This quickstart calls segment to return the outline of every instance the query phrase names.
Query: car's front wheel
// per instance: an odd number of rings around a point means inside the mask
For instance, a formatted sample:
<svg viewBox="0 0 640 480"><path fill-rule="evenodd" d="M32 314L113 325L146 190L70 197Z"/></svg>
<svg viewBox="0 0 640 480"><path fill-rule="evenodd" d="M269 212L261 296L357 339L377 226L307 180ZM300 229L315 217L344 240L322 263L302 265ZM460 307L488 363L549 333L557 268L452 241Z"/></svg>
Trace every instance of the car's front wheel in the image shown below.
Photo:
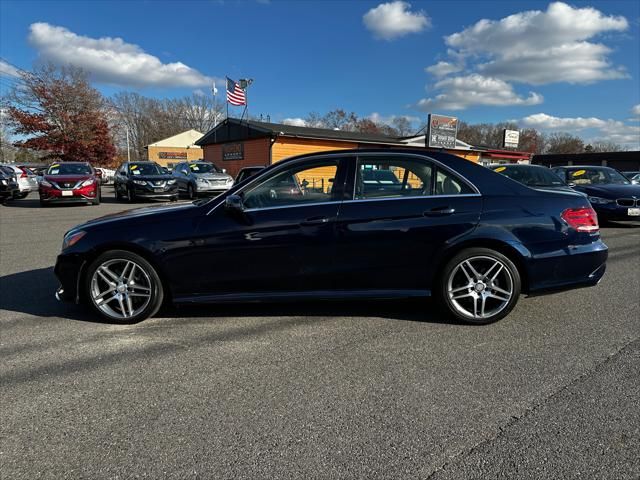
<svg viewBox="0 0 640 480"><path fill-rule="evenodd" d="M112 250L102 254L90 265L85 276L84 285L84 291L89 304L96 312L109 321L119 323L133 323L141 321L156 314L163 302L164 293L161 281L154 267L141 256L131 252L122 250Z"/></svg>
<svg viewBox="0 0 640 480"><path fill-rule="evenodd" d="M488 324L504 318L516 306L521 288L521 279L518 269L508 257L496 251L485 248L469 248L460 252L449 261L445 267L442 274L439 295L441 301L449 313L458 319L469 323L480 324Z"/></svg>

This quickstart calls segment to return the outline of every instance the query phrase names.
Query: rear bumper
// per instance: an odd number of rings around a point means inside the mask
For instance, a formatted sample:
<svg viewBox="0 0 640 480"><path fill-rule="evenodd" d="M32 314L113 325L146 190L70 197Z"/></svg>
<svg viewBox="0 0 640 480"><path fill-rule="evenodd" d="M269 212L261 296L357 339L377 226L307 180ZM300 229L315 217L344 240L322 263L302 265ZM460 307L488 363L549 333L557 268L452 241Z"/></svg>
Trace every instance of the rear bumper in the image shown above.
<svg viewBox="0 0 640 480"><path fill-rule="evenodd" d="M597 285L606 272L606 261L608 257L608 247L600 240L599 240L591 244L587 245L570 246L560 251L547 253L529 261L528 276L528 294L535 295Z"/></svg>

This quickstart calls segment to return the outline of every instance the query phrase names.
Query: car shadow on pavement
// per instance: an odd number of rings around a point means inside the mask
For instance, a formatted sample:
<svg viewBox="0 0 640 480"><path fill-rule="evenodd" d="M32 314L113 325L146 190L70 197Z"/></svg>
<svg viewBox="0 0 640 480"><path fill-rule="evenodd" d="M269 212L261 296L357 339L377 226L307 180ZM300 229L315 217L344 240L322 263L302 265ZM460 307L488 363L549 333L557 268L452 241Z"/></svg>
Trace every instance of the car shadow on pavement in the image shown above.
<svg viewBox="0 0 640 480"><path fill-rule="evenodd" d="M174 319L199 319L233 317L373 317L396 320L436 323L459 324L456 320L448 317L442 313L430 299L394 299L396 300L308 301L281 303L213 304L189 306L165 306L157 316ZM82 306L56 300L54 294L58 284L52 268L48 267L8 275L0 277L0 310L4 310L42 317L57 317L65 319L97 323L109 323Z"/></svg>

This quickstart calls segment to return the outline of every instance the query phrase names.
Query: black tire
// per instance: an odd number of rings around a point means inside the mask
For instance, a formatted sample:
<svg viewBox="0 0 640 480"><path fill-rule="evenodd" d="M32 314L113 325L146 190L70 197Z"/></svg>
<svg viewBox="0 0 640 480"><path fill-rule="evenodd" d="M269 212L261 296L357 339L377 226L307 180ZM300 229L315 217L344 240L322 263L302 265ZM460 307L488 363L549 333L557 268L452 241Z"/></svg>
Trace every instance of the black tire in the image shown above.
<svg viewBox="0 0 640 480"><path fill-rule="evenodd" d="M29 194L29 192L25 192L27 193L18 193L14 195L14 199L22 199L26 198Z"/></svg>
<svg viewBox="0 0 640 480"><path fill-rule="evenodd" d="M506 256L499 252L486 248L470 248L461 251L452 258L445 266L438 280L439 284L434 287L434 292L446 313L463 322L482 325L495 322L507 316L513 309L517 303L521 290L521 278L520 273L514 263ZM469 260L476 263L476 268L469 272L474 280L468 278L464 270L469 270L465 265L464 269L459 268L462 263ZM495 313L475 316L479 311L480 307L485 314L485 301L488 306L496 305ZM500 270L499 277L492 281L493 272L487 272L493 264L499 265L494 268ZM511 298L493 289L497 288L511 292ZM461 291L449 294L450 281L453 289ZM495 294L504 298L500 300L487 296ZM456 289L454 282L463 278L462 284L458 283ZM480 275L479 281L475 282L476 276L474 271ZM450 297L457 295L461 297L454 300ZM486 272L490 274L482 280L482 277ZM483 264L488 266L482 271ZM464 308L468 304L469 311ZM463 284L468 281L468 286Z"/></svg>
<svg viewBox="0 0 640 480"><path fill-rule="evenodd" d="M128 188L127 190L127 194L128 202L130 203L134 203L136 200L135 194L132 188Z"/></svg>
<svg viewBox="0 0 640 480"><path fill-rule="evenodd" d="M123 198L118 188L114 188L116 202L117 201L119 202L123 200Z"/></svg>
<svg viewBox="0 0 640 480"><path fill-rule="evenodd" d="M92 205L99 205L101 201L101 194L100 190L98 190L97 195L92 201Z"/></svg>
<svg viewBox="0 0 640 480"><path fill-rule="evenodd" d="M178 201L179 198L178 195L176 195L170 198L170 202L174 202Z"/></svg>
<svg viewBox="0 0 640 480"><path fill-rule="evenodd" d="M196 196L195 191L195 190L192 184L189 184L187 188L187 196L189 200L194 200Z"/></svg>
<svg viewBox="0 0 640 480"><path fill-rule="evenodd" d="M103 318L110 322L123 324L136 323L144 320L156 314L162 305L164 300L164 291L161 280L154 267L145 259L141 256L132 252L124 250L111 250L102 254L94 260L88 268L83 279L82 291L83 297L91 309ZM134 315L126 318L120 318L112 316L99 308L92 294L92 279L97 269L106 262L119 260L135 262L137 268L144 270L150 282L150 298L147 305Z"/></svg>

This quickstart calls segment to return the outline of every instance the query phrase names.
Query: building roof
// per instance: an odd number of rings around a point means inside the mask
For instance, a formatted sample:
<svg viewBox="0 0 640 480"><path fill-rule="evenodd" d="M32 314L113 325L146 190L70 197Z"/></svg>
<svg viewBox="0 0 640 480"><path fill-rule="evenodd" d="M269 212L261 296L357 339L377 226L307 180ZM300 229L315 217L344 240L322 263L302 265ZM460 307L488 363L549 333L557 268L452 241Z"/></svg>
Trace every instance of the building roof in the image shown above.
<svg viewBox="0 0 640 480"><path fill-rule="evenodd" d="M336 140L350 142L397 145L405 144L402 138L376 134L297 126L248 120L242 121L229 117L195 143L200 146L231 141L236 141L241 138L245 139L275 136L284 136L300 138Z"/></svg>
<svg viewBox="0 0 640 480"><path fill-rule="evenodd" d="M164 147L187 148L193 147L198 148L197 143L198 140L203 137L202 133L195 130L191 129L148 145L146 148L151 147Z"/></svg>

